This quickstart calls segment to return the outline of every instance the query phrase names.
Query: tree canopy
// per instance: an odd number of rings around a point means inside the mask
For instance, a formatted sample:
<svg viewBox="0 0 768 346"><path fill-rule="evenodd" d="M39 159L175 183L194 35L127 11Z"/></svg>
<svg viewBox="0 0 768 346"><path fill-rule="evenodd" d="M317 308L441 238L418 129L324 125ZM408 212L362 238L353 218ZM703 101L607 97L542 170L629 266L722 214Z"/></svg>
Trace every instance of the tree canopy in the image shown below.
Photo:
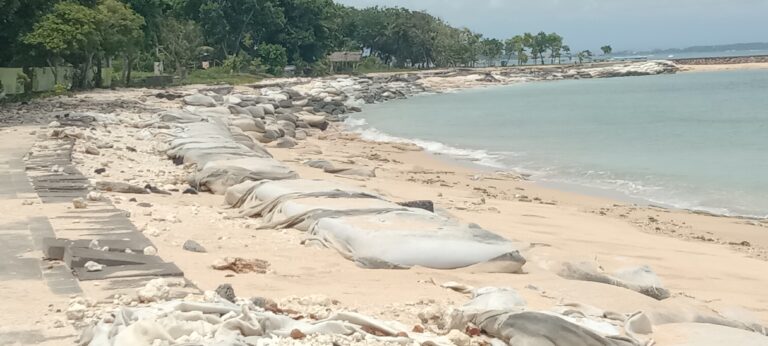
<svg viewBox="0 0 768 346"><path fill-rule="evenodd" d="M341 5L329 0L0 0L0 23L4 29L0 34L0 66L35 66L30 64L70 64L79 71L79 86L88 87L91 83L86 77L95 74L94 69L115 62L122 67L124 80L129 83L131 68L151 69L152 61L162 61L180 77L184 77L190 67L201 66L200 61L207 60L219 65L227 62L233 71L253 67L270 74L280 75L287 64L297 65L299 73L320 73L326 70L324 60L333 50L363 51L384 66L420 68L487 65L494 65L500 61L519 64L531 62L540 64L560 62L563 55L571 60L571 49L557 33L524 33L502 40L481 35L467 28L455 27L428 13L395 7L378 7L358 8ZM603 46L603 54L610 54L610 46Z"/></svg>

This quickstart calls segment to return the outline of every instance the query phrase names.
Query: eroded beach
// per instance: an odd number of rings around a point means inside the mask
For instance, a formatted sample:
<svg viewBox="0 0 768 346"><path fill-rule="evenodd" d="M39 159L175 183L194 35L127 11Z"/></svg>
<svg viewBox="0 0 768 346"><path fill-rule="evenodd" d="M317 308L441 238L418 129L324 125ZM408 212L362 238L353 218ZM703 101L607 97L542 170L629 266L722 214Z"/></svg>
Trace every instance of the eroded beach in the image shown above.
<svg viewBox="0 0 768 346"><path fill-rule="evenodd" d="M371 77L273 80L258 86L218 87L194 86L165 90L131 89L82 93L70 98L39 100L3 110L3 136L19 146L32 149L26 157L28 175L36 176L29 163L42 153L60 152L57 145L72 143L72 166L88 179L85 196L47 201L25 193L3 203L14 217L46 215L57 238L115 240L125 236L90 231L99 224L72 218L73 213L95 213L100 208L119 211L151 245L136 250L176 265L184 275L149 282L149 276L78 281L83 294L47 299L46 287L3 281L0 286L8 296L25 297L5 305L0 324L9 326L21 317L32 322L4 329L26 331L33 325L61 338L47 344L76 340L85 329L84 340L93 344L203 344L235 340L266 344L432 344L481 345L513 339L541 342L527 328L549 325L555 345L717 345L727 341L762 346L768 317L768 272L764 271L768 241L766 220L724 217L631 204L545 188L517 174L473 169L436 157L411 144L370 142L346 131L339 121L368 102L382 102L415 94L529 81L628 76L677 72L677 66L663 61L578 69L554 68L459 70ZM505 257L446 266L463 252L448 247L424 250L429 256L406 255L416 265L387 260L416 242L390 243L385 232L399 230L383 224L379 246L348 240L346 253L339 244L335 226L321 223L358 216L311 213L326 208L371 216L372 220L348 224L351 230L368 231L365 223L409 206L405 213L450 221L462 236L475 225L504 239ZM223 165L216 172L199 166L218 156L262 157L262 147L275 158L277 169L242 171L243 166ZM268 176L289 183L297 178L320 181L332 191L301 191L306 185L277 189L275 200L259 194L246 182ZM155 320L176 308L175 321L138 324L135 315L114 312L142 309ZM76 174L63 163L37 170L37 176ZM227 289L213 293L221 284L230 284L237 304L226 301ZM243 188L226 203L224 193L245 180ZM88 242L84 247L94 251L125 252ZM458 250L490 241L468 237ZM226 139L221 146L206 146L203 138ZM62 265L60 261L44 261L45 271ZM221 122L227 132L212 132L210 125ZM417 227L414 231L431 232L444 228ZM31 250L23 256L39 259L39 250ZM97 275L112 265L95 262L106 267L88 272ZM352 257L356 251L377 256ZM179 308L179 299L194 302Z"/></svg>

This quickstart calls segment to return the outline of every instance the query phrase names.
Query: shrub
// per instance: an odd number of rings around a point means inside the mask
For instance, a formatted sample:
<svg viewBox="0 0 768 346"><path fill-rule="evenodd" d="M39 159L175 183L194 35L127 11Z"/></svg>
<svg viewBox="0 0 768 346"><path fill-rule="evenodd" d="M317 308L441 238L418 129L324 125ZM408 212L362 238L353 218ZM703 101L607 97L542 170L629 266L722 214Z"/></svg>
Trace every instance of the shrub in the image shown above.
<svg viewBox="0 0 768 346"><path fill-rule="evenodd" d="M257 49L259 59L264 66L267 73L277 76L281 76L288 62L287 53L285 48L279 45L261 43Z"/></svg>

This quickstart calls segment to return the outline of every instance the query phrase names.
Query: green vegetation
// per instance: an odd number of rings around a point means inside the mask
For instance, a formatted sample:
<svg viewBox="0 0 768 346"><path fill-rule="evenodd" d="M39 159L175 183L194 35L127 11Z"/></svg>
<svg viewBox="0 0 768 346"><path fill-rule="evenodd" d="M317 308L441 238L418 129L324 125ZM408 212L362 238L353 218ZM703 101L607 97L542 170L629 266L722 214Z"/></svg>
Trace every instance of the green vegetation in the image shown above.
<svg viewBox="0 0 768 346"><path fill-rule="evenodd" d="M600 48L603 53L603 55L610 55L612 51L612 47L610 45L606 45L601 47Z"/></svg>
<svg viewBox="0 0 768 346"><path fill-rule="evenodd" d="M487 38L466 28L457 28L425 12L398 8L373 7L360 9L341 5L327 0L0 0L0 21L4 29L0 34L0 66L19 67L68 65L75 68L73 87L86 88L102 85L100 69L109 66L119 75L112 80L117 85L130 85L134 79L148 76L155 62L163 62L164 71L173 73L183 83L220 81L249 82L267 75L282 76L286 66L293 65L297 75L317 76L330 72L329 54L334 51L363 51L371 53L360 65L360 71L395 71L424 68L486 65L491 66L503 60L519 64L531 62L540 64L560 62L563 54L571 61L571 53L562 36L555 33L525 33L506 40ZM202 71L203 61L214 68Z"/></svg>

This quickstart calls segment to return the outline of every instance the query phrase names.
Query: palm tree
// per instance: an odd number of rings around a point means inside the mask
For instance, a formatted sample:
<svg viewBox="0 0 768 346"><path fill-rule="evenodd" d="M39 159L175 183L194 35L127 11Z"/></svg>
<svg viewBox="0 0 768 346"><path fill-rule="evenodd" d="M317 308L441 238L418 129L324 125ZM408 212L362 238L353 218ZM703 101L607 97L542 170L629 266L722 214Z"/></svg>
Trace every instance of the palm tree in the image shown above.
<svg viewBox="0 0 768 346"><path fill-rule="evenodd" d="M562 46L562 50L568 57L570 63L572 60L571 50L569 46L569 45L564 45Z"/></svg>
<svg viewBox="0 0 768 346"><path fill-rule="evenodd" d="M603 55L607 55L611 54L612 50L612 49L611 45L606 45L599 48L602 50L603 54Z"/></svg>

